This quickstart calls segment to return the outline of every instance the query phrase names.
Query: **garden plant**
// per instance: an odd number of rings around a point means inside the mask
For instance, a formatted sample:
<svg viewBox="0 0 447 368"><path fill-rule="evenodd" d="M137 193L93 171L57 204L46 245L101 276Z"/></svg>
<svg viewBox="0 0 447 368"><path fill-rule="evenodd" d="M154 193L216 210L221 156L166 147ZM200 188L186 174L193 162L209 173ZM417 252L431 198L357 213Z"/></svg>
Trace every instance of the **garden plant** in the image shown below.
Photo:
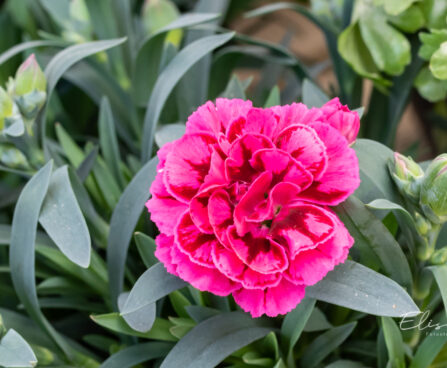
<svg viewBox="0 0 447 368"><path fill-rule="evenodd" d="M447 2L443 0L315 0L305 1L173 0L0 0L0 367L107 368L145 367L322 368L447 368L447 174ZM328 61L305 63L290 50L290 34L277 44L236 30L235 22L262 22L277 13L298 14L325 37ZM402 153L395 151L404 112L411 106L421 121L424 137ZM334 74L329 88L319 83L318 74L328 66Z"/></svg>

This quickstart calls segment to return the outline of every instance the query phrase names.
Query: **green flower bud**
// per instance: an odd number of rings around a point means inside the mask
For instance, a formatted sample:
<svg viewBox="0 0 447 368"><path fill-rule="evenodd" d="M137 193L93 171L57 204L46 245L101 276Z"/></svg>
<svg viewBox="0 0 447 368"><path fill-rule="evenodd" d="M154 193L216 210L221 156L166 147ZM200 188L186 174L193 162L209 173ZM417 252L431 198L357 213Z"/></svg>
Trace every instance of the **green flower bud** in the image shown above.
<svg viewBox="0 0 447 368"><path fill-rule="evenodd" d="M27 160L23 153L13 146L11 145L2 145L0 148L0 162L6 166L10 168L17 169L28 169L29 165Z"/></svg>
<svg viewBox="0 0 447 368"><path fill-rule="evenodd" d="M395 152L394 155L394 165L389 166L391 174L400 192L406 197L416 203L419 199L421 182L424 176L424 172L420 166L410 158Z"/></svg>
<svg viewBox="0 0 447 368"><path fill-rule="evenodd" d="M14 102L4 89L0 87L0 131L4 129L5 123L5 119L13 115L13 110Z"/></svg>
<svg viewBox="0 0 447 368"><path fill-rule="evenodd" d="M35 58L34 53L28 57L28 58L19 68L16 73L15 82L15 96L22 96L32 92L36 90L42 92L46 92L46 84L47 84L45 76Z"/></svg>
<svg viewBox="0 0 447 368"><path fill-rule="evenodd" d="M442 265L447 263L447 247L444 247L439 249L434 252L430 259L430 262L435 265Z"/></svg>
<svg viewBox="0 0 447 368"><path fill-rule="evenodd" d="M447 154L442 154L433 160L427 169L426 174L421 186L420 199L420 205L426 217L434 223L439 224L447 221Z"/></svg>
<svg viewBox="0 0 447 368"><path fill-rule="evenodd" d="M431 222L429 221L424 217L420 214L416 212L414 216L417 232L423 236L426 236L432 228Z"/></svg>

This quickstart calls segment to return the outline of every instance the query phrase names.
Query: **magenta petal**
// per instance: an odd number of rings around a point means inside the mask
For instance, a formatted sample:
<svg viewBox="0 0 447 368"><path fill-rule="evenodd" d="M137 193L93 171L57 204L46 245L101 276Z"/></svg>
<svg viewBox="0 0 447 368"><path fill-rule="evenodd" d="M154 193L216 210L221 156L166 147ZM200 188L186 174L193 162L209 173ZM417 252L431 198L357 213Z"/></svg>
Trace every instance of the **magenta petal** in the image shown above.
<svg viewBox="0 0 447 368"><path fill-rule="evenodd" d="M297 203L283 208L273 222L271 229L272 236L278 241L288 244L290 254L292 259L301 251L315 248L321 243L333 236L334 220L330 212L318 206L304 203Z"/></svg>
<svg viewBox="0 0 447 368"><path fill-rule="evenodd" d="M233 207L230 201L229 194L224 190L220 189L213 192L213 193L209 199L208 206L208 210L209 220L212 227L216 236L223 245L228 246L226 232L228 228L233 222Z"/></svg>
<svg viewBox="0 0 447 368"><path fill-rule="evenodd" d="M215 244L213 251L213 261L218 270L232 280L241 283L243 288L254 289L263 289L269 286L276 286L281 279L281 273L265 274L260 273L253 270L243 263L235 254L232 250L229 250L219 244Z"/></svg>
<svg viewBox="0 0 447 368"><path fill-rule="evenodd" d="M212 145L216 142L212 136L201 133L202 134L187 135L183 136L175 145L172 150L168 155L166 161L164 176L165 183L168 190L174 197L181 201L188 202L197 192L209 171L212 151Z"/></svg>
<svg viewBox="0 0 447 368"><path fill-rule="evenodd" d="M347 140L350 143L354 142L357 136L359 130L360 124L359 114L355 111L351 111L346 105L342 105L338 97L331 100L321 107L321 110L324 116L324 121L328 123L340 132Z"/></svg>
<svg viewBox="0 0 447 368"><path fill-rule="evenodd" d="M312 175L298 162L290 156L287 152L275 149L261 149L256 152L250 161L253 168L260 172L264 171L272 173L273 177L273 182L277 183L281 181L293 183L302 189L307 188L312 182Z"/></svg>
<svg viewBox="0 0 447 368"><path fill-rule="evenodd" d="M177 272L179 277L201 291L208 291L220 296L226 296L233 292L241 287L241 285L229 279L215 268L207 268L192 262L189 257L179 250L175 244L172 251L172 261L179 266L177 266Z"/></svg>
<svg viewBox="0 0 447 368"><path fill-rule="evenodd" d="M180 219L175 230L175 240L180 250L189 256L192 262L196 263L205 267L214 267L212 259L211 252L213 245L217 240L214 235L206 234L202 233L193 222L188 211L186 211Z"/></svg>
<svg viewBox="0 0 447 368"><path fill-rule="evenodd" d="M356 190L360 183L358 163L358 160L354 150L348 147L346 139L334 128L328 124L320 123L312 123L311 125L317 132L320 138L324 143L327 149L328 163L326 170L321 178L315 182L303 192L299 196L304 199L315 203L333 206L339 204L345 200Z"/></svg>
<svg viewBox="0 0 447 368"><path fill-rule="evenodd" d="M310 109L305 105L301 103L294 103L290 105L276 106L271 108L277 116L278 122L276 132L278 134L288 127L292 125L301 124L306 125L319 120L323 113L318 109L314 108Z"/></svg>
<svg viewBox="0 0 447 368"><path fill-rule="evenodd" d="M283 130L277 137L275 141L278 148L287 152L298 161L312 174L315 180L319 179L326 169L328 158L326 152L326 148L316 133L311 127L303 125L293 125Z"/></svg>
<svg viewBox="0 0 447 368"><path fill-rule="evenodd" d="M285 250L282 246L273 240L265 238L261 238L253 237L251 233L247 233L245 236L241 237L237 234L236 228L233 226L228 229L228 239L233 250L240 259L253 270L258 272L267 274L284 271L288 266L288 262Z"/></svg>
<svg viewBox="0 0 447 368"><path fill-rule="evenodd" d="M259 317L264 314L271 317L275 317L280 314L286 314L296 307L305 296L305 289L304 285L295 285L284 279L275 287L270 287L263 290L258 290L240 289L232 294L237 304L245 311L251 313L252 317Z"/></svg>
<svg viewBox="0 0 447 368"><path fill-rule="evenodd" d="M253 180L257 173L250 164L249 160L252 158L253 154L259 150L273 147L273 143L266 137L258 134L246 134L233 142L229 150L228 157L225 162L226 177L230 181L235 181L239 180L249 182Z"/></svg>
<svg viewBox="0 0 447 368"><path fill-rule="evenodd" d="M164 198L156 196L152 196L146 203L146 207L150 213L151 219L157 226L159 230L167 235L173 235L175 227L179 217L183 214L188 207L183 203L178 201L171 197Z"/></svg>
<svg viewBox="0 0 447 368"><path fill-rule="evenodd" d="M245 235L249 230L251 226L246 221L262 221L266 219L268 215L267 199L272 179L272 174L268 172L264 172L255 180L241 199L235 208L234 213L234 222L239 235Z"/></svg>
<svg viewBox="0 0 447 368"><path fill-rule="evenodd" d="M271 139L276 128L277 121L273 112L267 109L253 108L248 112L246 117L240 117L232 122L228 127L227 132L227 137L230 143L246 134L251 133L256 134L260 134Z"/></svg>
<svg viewBox="0 0 447 368"><path fill-rule="evenodd" d="M328 272L332 270L336 265L345 261L347 257L348 252L354 241L340 220L333 214L335 224L334 235L321 244L319 244L317 248L303 251L298 253L294 259L290 261L290 265L285 275L289 280L295 283L308 285L312 285L323 279Z"/></svg>
<svg viewBox="0 0 447 368"><path fill-rule="evenodd" d="M163 234L159 234L155 239L155 243L157 247L154 254L158 258L160 262L164 264L168 272L177 276L178 276L177 270L177 265L173 262L172 255L172 251L174 244L174 236L167 236Z"/></svg>

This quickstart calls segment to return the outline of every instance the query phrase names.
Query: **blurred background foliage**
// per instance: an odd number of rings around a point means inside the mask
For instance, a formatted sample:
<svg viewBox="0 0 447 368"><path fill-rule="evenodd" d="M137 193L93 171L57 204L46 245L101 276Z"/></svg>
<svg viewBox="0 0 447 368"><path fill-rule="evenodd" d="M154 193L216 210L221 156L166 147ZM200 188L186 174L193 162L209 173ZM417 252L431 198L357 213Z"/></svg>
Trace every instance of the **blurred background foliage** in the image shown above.
<svg viewBox="0 0 447 368"><path fill-rule="evenodd" d="M141 216L154 166L149 160L160 146L182 134L187 116L200 105L219 96L249 98L259 107L303 101L309 104L334 96L363 114L360 136L426 160L447 149L447 70L447 6L445 0L321 0L284 2L249 0L0 0L0 84L9 94L13 84L18 94L16 69L33 52L47 79L46 103L38 115L26 116L23 108L15 115L0 103L0 118L8 117L0 137L0 316L0 366L4 346L16 346L18 363L32 365L36 357L41 367L133 367L148 361L147 366L168 367L181 364L181 354L173 361L162 363L164 357L195 325L211 343L235 332L234 343L217 362L228 367L402 367L411 360L411 367L445 367L447 361L446 338L426 339L417 331L401 332L391 317L380 318L309 299L285 318L252 320L238 314L231 298L221 298L186 287L158 300L151 331L135 327L118 313L127 298L126 293L144 271L155 264L153 253L156 230L147 215ZM63 189L63 202L86 219L72 228L73 239L63 239L73 253L53 242L62 231L53 222L39 214L48 187ZM401 218L390 213L375 223L384 238L358 224L357 235L366 244L396 245L395 237L402 243ZM386 147L364 143L360 161L366 171L371 168L371 181L391 182L385 164L393 154ZM445 321L440 292L430 276L417 274L418 287L414 294L422 306L438 312L433 318L437 321ZM350 222L369 211L355 200L339 210ZM37 229L36 245L10 256L9 243L28 244L19 237L31 235ZM367 267L393 274L392 267L380 264L385 260L372 256ZM375 198L365 190L357 194L364 203ZM29 130L21 136L6 128L23 126ZM372 254L367 245L360 250L362 262ZM32 186L42 192L33 192L24 186L33 174ZM447 282L446 275L439 271L436 282ZM91 260L89 268L82 268L87 252ZM445 246L446 235L442 232L438 244ZM213 318L213 329L203 322ZM59 167L50 178L52 166ZM60 218L65 225L71 218Z"/></svg>

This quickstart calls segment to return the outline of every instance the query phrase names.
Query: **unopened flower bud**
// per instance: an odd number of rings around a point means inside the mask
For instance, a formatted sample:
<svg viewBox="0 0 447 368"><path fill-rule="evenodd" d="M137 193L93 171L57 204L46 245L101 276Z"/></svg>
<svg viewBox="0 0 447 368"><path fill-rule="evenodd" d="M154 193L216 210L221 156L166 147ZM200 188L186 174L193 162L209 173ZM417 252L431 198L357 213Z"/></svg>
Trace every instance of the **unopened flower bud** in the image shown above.
<svg viewBox="0 0 447 368"><path fill-rule="evenodd" d="M4 129L5 123L5 119L13 115L13 106L14 104L12 99L11 98L4 89L0 87L0 131Z"/></svg>
<svg viewBox="0 0 447 368"><path fill-rule="evenodd" d="M420 214L416 212L414 215L415 222L416 228L419 234L423 236L426 236L432 228L431 222L425 218L425 217Z"/></svg>
<svg viewBox="0 0 447 368"><path fill-rule="evenodd" d="M442 154L433 160L427 169L424 179L421 186L420 199L420 205L424 212L425 216L433 222L439 224L447 221L447 154Z"/></svg>
<svg viewBox="0 0 447 368"><path fill-rule="evenodd" d="M394 165L390 165L390 171L393 178L400 192L406 197L416 203L419 199L421 183L424 176L424 172L420 166L410 158L395 152L394 155Z"/></svg>
<svg viewBox="0 0 447 368"><path fill-rule="evenodd" d="M36 90L42 92L46 92L46 84L47 84L45 76L35 58L34 53L28 57L28 58L19 68L16 73L15 82L15 96L22 96L27 94Z"/></svg>
<svg viewBox="0 0 447 368"><path fill-rule="evenodd" d="M11 145L2 145L0 148L0 162L4 165L10 168L19 169L28 169L29 165L27 160L23 153L13 146Z"/></svg>
<svg viewBox="0 0 447 368"><path fill-rule="evenodd" d="M447 263L447 247L444 247L439 249L434 252L430 259L430 262L435 265L442 265Z"/></svg>

